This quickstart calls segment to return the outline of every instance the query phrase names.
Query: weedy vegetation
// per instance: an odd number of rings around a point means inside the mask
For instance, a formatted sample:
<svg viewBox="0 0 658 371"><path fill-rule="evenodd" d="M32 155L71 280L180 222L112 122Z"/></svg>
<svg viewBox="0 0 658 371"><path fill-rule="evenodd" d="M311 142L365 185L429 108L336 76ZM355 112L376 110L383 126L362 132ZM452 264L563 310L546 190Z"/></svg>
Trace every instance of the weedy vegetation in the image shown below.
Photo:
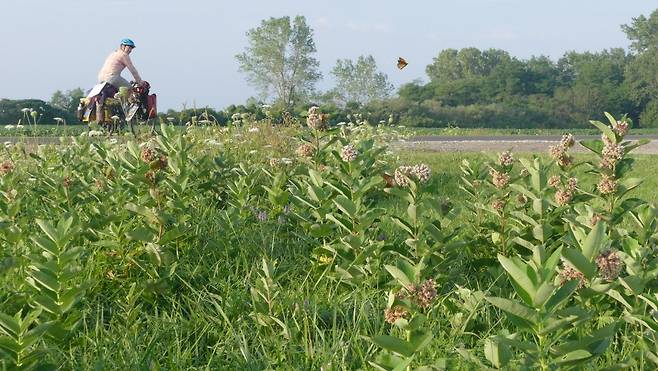
<svg viewBox="0 0 658 371"><path fill-rule="evenodd" d="M592 156L571 156L574 139L568 134L546 155L518 156L507 151L494 157L445 155L443 163L431 163L424 155L390 152L385 144L397 138L394 130L354 122L329 128L326 115L314 106L302 120L291 116L282 124L238 114L227 128L207 123L182 130L163 124L157 136L115 141L85 136L74 137L70 145L47 145L28 151L21 143L4 147L0 157L0 363L4 369L362 369L392 370L489 369L650 369L658 366L658 257L656 251L658 211L652 199L641 199L643 170L629 153L643 143L624 140L632 124L625 118L591 123L601 132L601 140L582 142Z"/></svg>

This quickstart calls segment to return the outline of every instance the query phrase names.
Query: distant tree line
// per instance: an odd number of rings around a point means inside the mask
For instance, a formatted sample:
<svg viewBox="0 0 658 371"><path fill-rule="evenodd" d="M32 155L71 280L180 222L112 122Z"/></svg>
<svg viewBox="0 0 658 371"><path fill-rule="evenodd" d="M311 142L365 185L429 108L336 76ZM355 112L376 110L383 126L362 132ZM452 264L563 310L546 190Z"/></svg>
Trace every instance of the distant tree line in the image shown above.
<svg viewBox="0 0 658 371"><path fill-rule="evenodd" d="M231 105L223 110L199 109L170 110L160 116L180 123L209 119L225 125L234 113L250 113L257 118L270 117L280 122L283 112L303 114L310 105L320 105L324 112L330 113L334 122L344 121L357 112L373 123L391 121L408 126L433 127L457 126L464 127L546 128L569 128L586 126L589 119L601 118L602 112L607 111L616 116L628 114L636 124L645 127L658 127L658 9L647 17L641 15L621 27L631 42L630 49L615 48L594 52L567 52L555 62L544 55L525 60L517 58L500 49L481 50L473 47L441 50L426 69L428 82L415 81L402 85L395 94L386 74L379 71L375 59L370 55L363 55L354 60L339 58L331 71L336 87L324 92L317 91L314 86L321 78L312 31L303 16L270 18L247 32L248 46L236 58L249 83L260 93L242 105ZM31 105L71 121L79 100L83 93L80 88L65 92L56 91L49 104L39 101L0 101L0 123L12 123L21 117L20 109Z"/></svg>
<svg viewBox="0 0 658 371"><path fill-rule="evenodd" d="M74 115L73 111L68 110L50 105L49 103L42 100L34 99L24 99L18 100L0 99L0 125L6 125L10 124L14 125L19 123L27 125L24 109L30 109L37 113L37 124L55 124L55 117L64 119L68 123L74 124L78 122ZM34 119L30 116L30 123Z"/></svg>
<svg viewBox="0 0 658 371"><path fill-rule="evenodd" d="M248 33L250 46L237 58L250 83L260 88L262 99L273 102L284 110L302 112L310 103L321 104L323 109L334 114L334 120L341 120L351 113L360 112L372 122L386 121L392 114L394 121L409 126L515 127L533 127L560 128L586 126L589 119L600 118L604 110L617 115L627 114L638 124L645 127L658 126L658 9L648 17L640 16L621 27L631 42L630 51L614 48L597 52L568 52L556 61L542 55L525 60L519 59L500 49L480 50L476 48L443 49L425 69L430 82L416 81L402 85L395 96L389 96L392 89L386 75L378 71L373 56L361 56L355 61L339 59L332 72L337 87L322 94L314 91L314 84L320 77L311 30L306 24L304 17L296 17L292 25L288 17L267 19ZM308 76L297 86L290 76ZM280 86L288 86L281 94Z"/></svg>

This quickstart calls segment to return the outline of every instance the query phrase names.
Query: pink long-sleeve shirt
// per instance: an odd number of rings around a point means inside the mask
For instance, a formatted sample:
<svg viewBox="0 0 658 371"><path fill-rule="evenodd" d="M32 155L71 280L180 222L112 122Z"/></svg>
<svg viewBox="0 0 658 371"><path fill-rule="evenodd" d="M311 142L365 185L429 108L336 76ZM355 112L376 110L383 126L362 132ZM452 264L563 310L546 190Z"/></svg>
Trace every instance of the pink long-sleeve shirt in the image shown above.
<svg viewBox="0 0 658 371"><path fill-rule="evenodd" d="M140 76L133 64L128 54L127 54L121 50L116 50L109 55L98 74L98 81L107 81L112 76L120 76L120 75L124 68L129 68L128 69L138 83L142 81Z"/></svg>

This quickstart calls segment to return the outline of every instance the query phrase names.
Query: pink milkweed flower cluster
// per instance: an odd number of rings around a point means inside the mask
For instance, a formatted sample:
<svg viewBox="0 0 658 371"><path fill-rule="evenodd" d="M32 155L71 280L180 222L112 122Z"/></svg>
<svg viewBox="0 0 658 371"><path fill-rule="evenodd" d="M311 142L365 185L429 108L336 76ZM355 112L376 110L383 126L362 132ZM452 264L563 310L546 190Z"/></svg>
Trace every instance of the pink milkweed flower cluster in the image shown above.
<svg viewBox="0 0 658 371"><path fill-rule="evenodd" d="M14 170L15 166L13 162L10 160L6 160L1 163L0 164L0 176L2 176L6 175L10 173Z"/></svg>
<svg viewBox="0 0 658 371"><path fill-rule="evenodd" d="M510 177L507 173L498 171L494 169L490 169L490 175L492 178L492 182L496 188L501 189L505 188L509 183L510 181Z"/></svg>
<svg viewBox="0 0 658 371"><path fill-rule="evenodd" d="M579 289L585 286L585 278L584 274L577 270L572 266L570 264L564 263L563 269L559 273L560 280L560 284L563 285L568 282L573 280L577 280Z"/></svg>
<svg viewBox="0 0 658 371"><path fill-rule="evenodd" d="M568 149L574 146L575 142L572 134L569 133L562 136L560 143L556 146L549 146L549 153L552 158L554 158L560 167L565 167L569 165L573 162L573 158L567 153Z"/></svg>
<svg viewBox="0 0 658 371"><path fill-rule="evenodd" d="M603 174L602 178L598 184L597 185L597 189L601 194L606 195L611 194L615 192L617 188L617 183L616 179L612 176L607 175Z"/></svg>
<svg viewBox="0 0 658 371"><path fill-rule="evenodd" d="M310 157L312 156L315 149L315 148L312 144L308 143L304 143L297 148L296 153L298 156L303 157Z"/></svg>
<svg viewBox="0 0 658 371"><path fill-rule="evenodd" d="M426 183L430 180L431 176L431 170L429 166L423 163L411 166L403 165L405 166L400 166L395 170L394 177L395 183L400 187L405 187L409 185L409 179L414 179L421 183Z"/></svg>
<svg viewBox="0 0 658 371"><path fill-rule="evenodd" d="M615 133L621 137L624 137L628 132L630 128L628 122L624 121L615 121L617 122L612 125L612 129Z"/></svg>
<svg viewBox="0 0 658 371"><path fill-rule="evenodd" d="M357 157L358 156L358 152L353 145L350 144L343 147L340 154L342 160L346 162L350 162L354 161Z"/></svg>
<svg viewBox="0 0 658 371"><path fill-rule="evenodd" d="M328 115L320 113L319 107L313 106L308 109L307 124L308 126L316 130L323 130L327 128L327 123Z"/></svg>
<svg viewBox="0 0 658 371"><path fill-rule="evenodd" d="M604 280L611 281L615 280L619 275L622 269L623 263L617 252L612 250L608 250L600 254L596 259L596 263L599 269L599 274Z"/></svg>
<svg viewBox="0 0 658 371"><path fill-rule="evenodd" d="M510 166L514 163L514 159L510 151L505 151L500 154L499 157L498 161L501 166Z"/></svg>

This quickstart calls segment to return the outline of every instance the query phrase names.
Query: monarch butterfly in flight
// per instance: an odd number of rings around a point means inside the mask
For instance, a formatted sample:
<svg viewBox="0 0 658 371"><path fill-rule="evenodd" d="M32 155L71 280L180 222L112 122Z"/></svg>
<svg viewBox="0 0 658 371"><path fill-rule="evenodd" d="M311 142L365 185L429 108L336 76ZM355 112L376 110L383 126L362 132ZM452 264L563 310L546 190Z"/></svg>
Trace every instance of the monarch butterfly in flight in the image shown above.
<svg viewBox="0 0 658 371"><path fill-rule="evenodd" d="M397 68L401 70L407 66L408 64L408 63L404 58L400 57L399 56L397 64Z"/></svg>

